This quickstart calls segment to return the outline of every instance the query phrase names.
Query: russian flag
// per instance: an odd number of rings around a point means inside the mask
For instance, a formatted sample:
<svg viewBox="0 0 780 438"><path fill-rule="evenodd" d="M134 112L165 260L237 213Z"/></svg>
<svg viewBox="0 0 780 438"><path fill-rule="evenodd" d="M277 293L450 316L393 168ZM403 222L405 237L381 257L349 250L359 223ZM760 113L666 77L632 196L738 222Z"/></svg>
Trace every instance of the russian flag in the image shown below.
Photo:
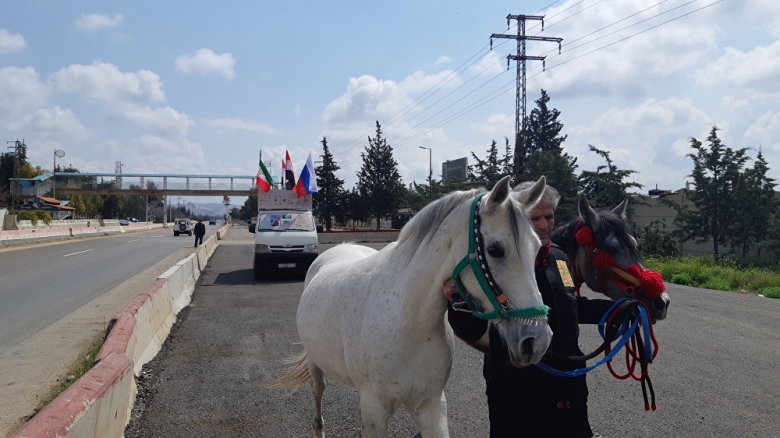
<svg viewBox="0 0 780 438"><path fill-rule="evenodd" d="M297 183L294 188L299 198L309 194L318 193L315 170L312 159L311 153L310 151L305 165L302 170Z"/></svg>

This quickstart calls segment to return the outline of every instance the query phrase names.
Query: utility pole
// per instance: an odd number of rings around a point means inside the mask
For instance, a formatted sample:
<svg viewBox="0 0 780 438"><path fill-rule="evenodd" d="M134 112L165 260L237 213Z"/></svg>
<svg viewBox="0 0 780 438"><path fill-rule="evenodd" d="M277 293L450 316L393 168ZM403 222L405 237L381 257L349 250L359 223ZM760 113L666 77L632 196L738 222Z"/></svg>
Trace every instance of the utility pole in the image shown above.
<svg viewBox="0 0 780 438"><path fill-rule="evenodd" d="M19 180L21 167L24 161L26 161L26 156L27 146L24 141L14 140L16 141L9 141L6 143L13 143L15 146L9 146L8 148L14 156L13 180L9 185L11 193L11 200L10 211L19 206L17 204L20 200L20 195L18 192L20 188Z"/></svg>
<svg viewBox="0 0 780 438"><path fill-rule="evenodd" d="M509 30L511 20L517 20L517 35L499 34L492 34L490 38L490 46L492 51L493 39L515 39L517 43L517 55L507 55L507 70L511 60L517 61L516 98L515 148L513 160L513 168L515 181L525 173L526 143L526 60L543 61L543 69L546 56L526 56L526 40L534 41L557 42L560 54L562 38L530 36L526 36L526 20L537 20L541 22L542 32L544 24L544 16L526 15L515 15L509 14L507 18L507 26Z"/></svg>

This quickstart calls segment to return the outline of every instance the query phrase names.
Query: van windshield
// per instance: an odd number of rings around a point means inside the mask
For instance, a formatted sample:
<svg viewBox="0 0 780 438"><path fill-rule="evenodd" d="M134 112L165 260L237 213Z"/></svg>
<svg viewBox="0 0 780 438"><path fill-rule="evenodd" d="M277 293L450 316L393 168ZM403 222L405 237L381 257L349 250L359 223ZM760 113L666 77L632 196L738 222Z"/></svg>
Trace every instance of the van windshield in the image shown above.
<svg viewBox="0 0 780 438"><path fill-rule="evenodd" d="M258 218L257 230L290 231L313 231L315 230L312 216L310 212L280 212L261 213Z"/></svg>

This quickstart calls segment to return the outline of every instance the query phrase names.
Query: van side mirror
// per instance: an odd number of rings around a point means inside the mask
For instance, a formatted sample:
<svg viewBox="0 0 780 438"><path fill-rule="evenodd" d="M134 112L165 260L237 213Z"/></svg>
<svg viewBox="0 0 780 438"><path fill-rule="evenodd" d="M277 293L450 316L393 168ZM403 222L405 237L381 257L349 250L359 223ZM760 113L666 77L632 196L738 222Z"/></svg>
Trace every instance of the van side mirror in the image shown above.
<svg viewBox="0 0 780 438"><path fill-rule="evenodd" d="M250 224L248 228L250 233L255 233L256 228L256 224L252 223L253 224Z"/></svg>

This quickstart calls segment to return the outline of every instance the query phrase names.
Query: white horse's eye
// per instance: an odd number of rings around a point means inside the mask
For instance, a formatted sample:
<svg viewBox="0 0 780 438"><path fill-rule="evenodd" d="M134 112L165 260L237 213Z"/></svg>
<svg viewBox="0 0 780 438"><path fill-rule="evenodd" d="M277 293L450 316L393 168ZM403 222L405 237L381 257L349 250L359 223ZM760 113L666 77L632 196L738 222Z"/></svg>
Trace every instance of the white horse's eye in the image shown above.
<svg viewBox="0 0 780 438"><path fill-rule="evenodd" d="M495 258L499 258L503 257L505 253L504 249L501 245L497 244L493 244L488 247L487 251L490 256Z"/></svg>

